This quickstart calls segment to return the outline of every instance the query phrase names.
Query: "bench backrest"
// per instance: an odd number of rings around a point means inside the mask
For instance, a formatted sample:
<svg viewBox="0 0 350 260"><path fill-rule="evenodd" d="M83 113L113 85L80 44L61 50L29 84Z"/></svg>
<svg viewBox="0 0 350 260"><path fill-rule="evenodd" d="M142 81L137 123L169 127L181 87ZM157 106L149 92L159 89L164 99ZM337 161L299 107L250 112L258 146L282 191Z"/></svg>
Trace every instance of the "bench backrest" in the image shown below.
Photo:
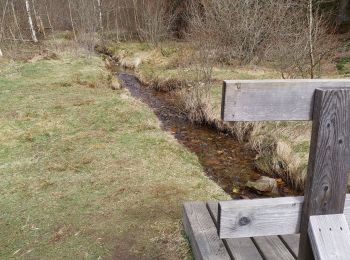
<svg viewBox="0 0 350 260"><path fill-rule="evenodd" d="M264 236L275 235L278 231L282 234L289 233L301 232L299 259L313 259L312 252L308 236L308 228L310 215L343 214L347 187L348 177L350 170L350 80L249 80L247 81L225 81L223 86L222 117L223 121L280 121L313 120L312 134L307 177L305 183L304 198L278 199L263 200L252 203L248 203L233 217L232 210L236 205L225 202L219 203L219 234L221 238L230 238L254 235L255 234ZM277 231L275 225L276 222L284 223ZM263 212L269 212L269 219L264 218ZM270 229L260 225L271 225Z"/></svg>
<svg viewBox="0 0 350 260"><path fill-rule="evenodd" d="M302 80L236 80L224 81L223 89L222 108L222 119L226 121L303 121L312 120L313 110L313 105L315 90L319 88L328 88L335 89L350 88L350 80Z"/></svg>

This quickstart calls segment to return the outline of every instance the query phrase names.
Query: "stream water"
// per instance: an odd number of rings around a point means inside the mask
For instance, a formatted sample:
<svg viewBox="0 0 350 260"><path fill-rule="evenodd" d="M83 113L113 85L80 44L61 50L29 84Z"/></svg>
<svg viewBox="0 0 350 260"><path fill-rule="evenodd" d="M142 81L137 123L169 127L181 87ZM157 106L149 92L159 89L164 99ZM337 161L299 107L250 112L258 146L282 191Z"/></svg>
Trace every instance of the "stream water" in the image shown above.
<svg viewBox="0 0 350 260"><path fill-rule="evenodd" d="M169 132L182 144L197 155L208 177L214 181L234 198L252 198L264 196L262 194L258 194L246 188L246 182L249 180L255 180L260 177L259 173L254 169L254 161L255 154L247 149L240 143L230 136L205 126L200 126L192 124L186 119L186 116L180 113L176 106L176 96L169 93L158 92L147 86L143 86L135 76L127 72L120 72L116 74L122 82L124 87L128 89L132 95L150 106L161 122L164 130Z"/></svg>

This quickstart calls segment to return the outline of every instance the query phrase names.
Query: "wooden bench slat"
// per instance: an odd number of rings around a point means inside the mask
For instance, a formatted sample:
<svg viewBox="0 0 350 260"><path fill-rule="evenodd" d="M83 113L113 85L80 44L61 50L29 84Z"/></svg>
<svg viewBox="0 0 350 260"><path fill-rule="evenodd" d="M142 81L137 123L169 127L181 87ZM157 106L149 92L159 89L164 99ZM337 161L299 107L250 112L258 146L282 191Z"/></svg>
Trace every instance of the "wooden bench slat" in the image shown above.
<svg viewBox="0 0 350 260"><path fill-rule="evenodd" d="M313 104L313 99L316 88L331 88L338 89L350 87L350 80L338 79L340 80L311 80L303 79L301 80L247 80L225 81L223 87L222 110L222 119L225 121L252 121L301 120L312 120Z"/></svg>
<svg viewBox="0 0 350 260"><path fill-rule="evenodd" d="M268 260L292 259L296 258L290 252L278 236L273 236L269 237L247 238L225 239L225 240L229 246L234 259L243 259L247 260L254 259L263 259L259 252L263 253L264 257ZM208 202L207 205L215 222L217 221L218 209L218 202ZM289 242L295 243L295 238L299 238L295 234L293 238L289 237ZM293 245L294 249L298 250L297 246ZM255 247L258 246L259 250Z"/></svg>
<svg viewBox="0 0 350 260"><path fill-rule="evenodd" d="M330 260L334 259L341 260L345 260L350 258L350 231L345 216L342 214L335 214L333 215L329 215L311 216L308 230L310 241L314 254L315 260Z"/></svg>
<svg viewBox="0 0 350 260"><path fill-rule="evenodd" d="M241 238L237 239L231 239L223 240L230 254L233 259L238 260L261 260L263 259L260 254L258 250L253 242L251 238ZM212 217L215 224L217 224L218 204L218 202L208 202L207 205L209 211Z"/></svg>
<svg viewBox="0 0 350 260"><path fill-rule="evenodd" d="M284 235L280 236L281 239L288 248L289 250L296 259L298 257L299 247L300 235L298 234L292 234L290 235Z"/></svg>
<svg viewBox="0 0 350 260"><path fill-rule="evenodd" d="M293 260L295 259L293 255L292 255L278 236L269 236L265 237L254 237L253 240L255 244L266 260Z"/></svg>
<svg viewBox="0 0 350 260"><path fill-rule="evenodd" d="M283 198L261 199L236 201L229 201L219 202L219 213L220 217L219 228L219 232L220 238L232 238L249 237L262 236L283 235L299 233L300 218L303 199L303 197L287 197Z"/></svg>
<svg viewBox="0 0 350 260"><path fill-rule="evenodd" d="M220 238L224 239L233 238L281 235L296 234L300 233L300 221L304 197L285 197L281 198L260 199L250 200L241 200L225 201L219 202L219 227L218 227ZM344 213L347 220L350 224L350 195L348 194L345 202Z"/></svg>
<svg viewBox="0 0 350 260"><path fill-rule="evenodd" d="M210 259L227 260L231 259L228 253L222 240L220 240L217 234L217 229L208 211L204 202L189 202L184 204L183 213L183 220L184 226L187 236L188 236L192 246L192 249L195 259Z"/></svg>

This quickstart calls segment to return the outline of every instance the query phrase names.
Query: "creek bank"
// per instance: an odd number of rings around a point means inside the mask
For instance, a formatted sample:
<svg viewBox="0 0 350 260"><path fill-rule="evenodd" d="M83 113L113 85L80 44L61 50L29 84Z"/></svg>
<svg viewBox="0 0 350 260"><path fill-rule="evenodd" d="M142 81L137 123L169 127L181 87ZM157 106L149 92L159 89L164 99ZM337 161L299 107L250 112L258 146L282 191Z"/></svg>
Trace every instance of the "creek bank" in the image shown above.
<svg viewBox="0 0 350 260"><path fill-rule="evenodd" d="M286 183L282 181L276 182L276 186L273 189L264 191L247 187L247 183L252 183L259 179L268 177L261 177L261 173L254 166L254 161L256 154L236 140L228 133L223 132L207 125L200 125L191 123L188 119L186 114L179 111L179 103L178 96L172 92L160 92L155 90L151 87L143 85L140 80L129 72L116 72L123 87L127 88L133 96L139 99L150 106L154 111L161 123L164 130L169 132L181 143L197 155L208 177L213 180L234 198L252 198L264 196L273 196L294 195L295 193L287 187Z"/></svg>
<svg viewBox="0 0 350 260"><path fill-rule="evenodd" d="M254 167L260 172L270 177L283 179L294 190L301 191L303 187L303 178L307 163L310 128L308 124L300 123L282 123L278 122L260 123L224 122L220 119L221 79L229 78L242 79L261 79L278 77L272 70L265 68L239 68L215 67L213 73L213 81L209 91L209 97L203 99L196 96L198 81L196 77L196 66L190 58L194 51L190 48L188 43L164 43L161 47L152 48L143 43L116 43L110 42L104 47L98 46L95 50L104 56L107 66L111 69L116 64L120 67L135 74L142 84L161 92L169 93L169 95L178 95L178 102L177 106L179 113L183 113L193 123L205 126L232 136L249 150L256 154L254 161Z"/></svg>

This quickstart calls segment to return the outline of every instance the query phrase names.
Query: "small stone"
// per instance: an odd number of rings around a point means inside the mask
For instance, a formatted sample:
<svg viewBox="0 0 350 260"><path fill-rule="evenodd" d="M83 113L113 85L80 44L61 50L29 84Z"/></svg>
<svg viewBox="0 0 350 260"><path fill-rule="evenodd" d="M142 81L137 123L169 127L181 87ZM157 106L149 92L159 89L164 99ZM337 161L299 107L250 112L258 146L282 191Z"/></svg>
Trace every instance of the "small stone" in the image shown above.
<svg viewBox="0 0 350 260"><path fill-rule="evenodd" d="M111 89L113 90L117 90L121 89L121 85L118 80L114 77L113 76L111 83Z"/></svg>
<svg viewBox="0 0 350 260"><path fill-rule="evenodd" d="M278 192L277 183L275 179L264 176L262 176L256 181L248 181L246 185L249 188L255 190L259 192L264 192L278 194Z"/></svg>

